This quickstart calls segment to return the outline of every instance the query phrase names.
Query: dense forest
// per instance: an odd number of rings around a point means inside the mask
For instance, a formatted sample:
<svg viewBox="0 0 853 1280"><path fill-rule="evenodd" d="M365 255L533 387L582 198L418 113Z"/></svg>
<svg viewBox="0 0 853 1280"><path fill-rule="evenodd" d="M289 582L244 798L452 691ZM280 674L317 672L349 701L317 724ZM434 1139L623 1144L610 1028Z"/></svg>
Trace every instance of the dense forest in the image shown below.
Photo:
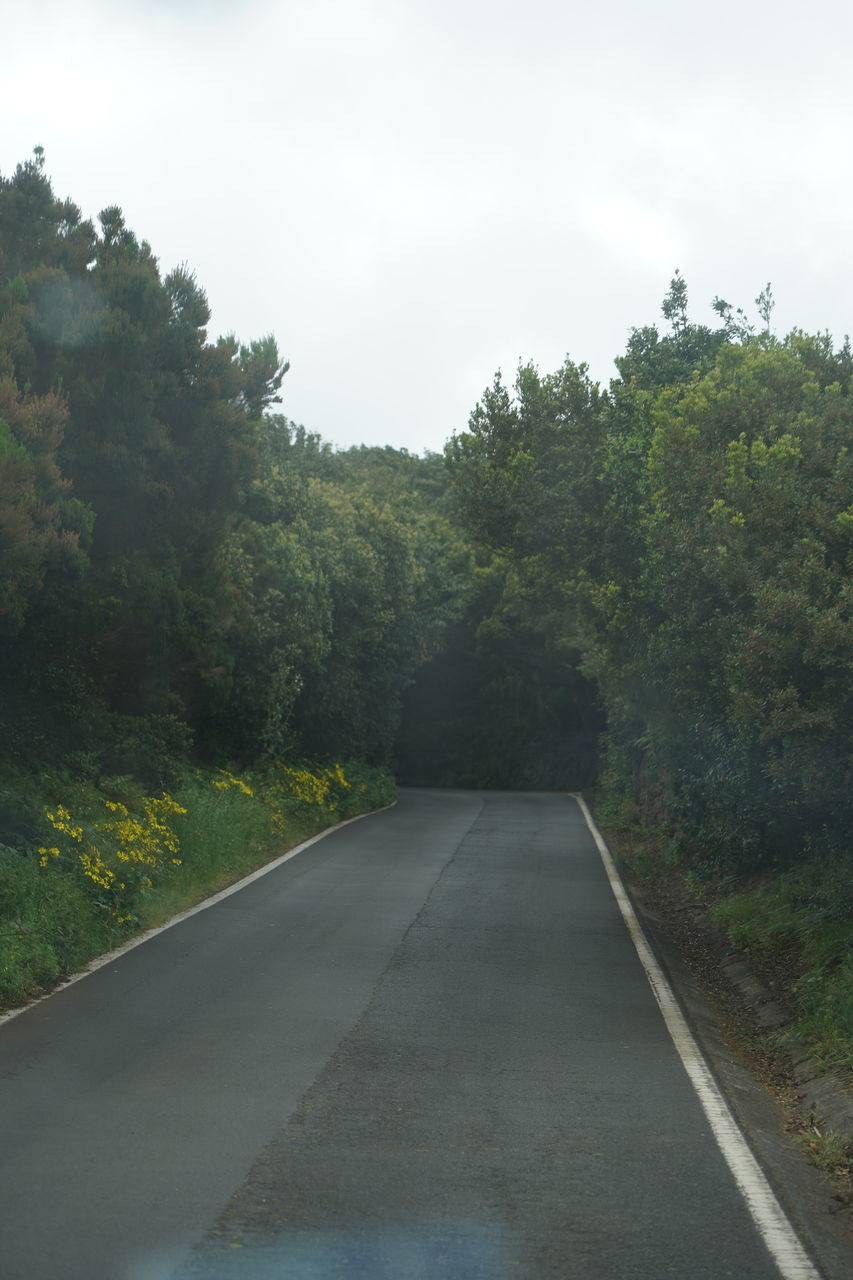
<svg viewBox="0 0 853 1280"><path fill-rule="evenodd" d="M206 779L225 803L271 793L271 833L281 837L283 777L296 810L322 795L327 817L355 810L351 779L362 777L363 808L388 794L383 769L407 782L480 787L586 788L668 830L673 847L725 875L818 866L804 893L849 936L853 626L851 620L853 352L824 334L773 334L770 287L757 298L757 319L716 298L714 328L690 321L685 280L676 272L663 303L663 326L634 329L606 390L571 360L551 375L524 364L509 385L499 373L441 456L365 446L340 452L278 412L287 368L273 337L208 339L210 312L204 291L185 265L163 275L153 251L111 206L94 223L53 190L40 149L0 183L0 695L0 850L5 889L0 889L7 992L16 998L80 958L68 922L37 928L49 898L36 872L73 867L109 929L139 926L138 897L117 892L134 821L165 866L192 788ZM850 965L847 940L826 964Z"/></svg>

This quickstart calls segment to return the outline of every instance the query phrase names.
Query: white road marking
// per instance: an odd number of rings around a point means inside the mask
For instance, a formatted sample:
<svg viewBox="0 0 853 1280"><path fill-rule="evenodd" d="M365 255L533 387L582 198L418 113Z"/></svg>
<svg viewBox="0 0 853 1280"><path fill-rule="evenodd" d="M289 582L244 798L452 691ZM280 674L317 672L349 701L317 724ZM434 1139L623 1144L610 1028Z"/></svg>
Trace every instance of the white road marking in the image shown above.
<svg viewBox="0 0 853 1280"><path fill-rule="evenodd" d="M331 833L372 814L395 806L395 801L382 809L365 812L327 828L224 889L206 898L196 905L174 916L164 924L148 930L121 946L96 957L83 968L49 991L24 1005L0 1014L0 1027L33 1007L86 977L132 950L192 916L222 901L282 865Z"/></svg>
<svg viewBox="0 0 853 1280"><path fill-rule="evenodd" d="M820 1274L810 1260L735 1120L690 1030L665 976L651 950L609 850L583 798L574 794L598 849L620 910L670 1034L720 1148L757 1228L783 1280L820 1280Z"/></svg>

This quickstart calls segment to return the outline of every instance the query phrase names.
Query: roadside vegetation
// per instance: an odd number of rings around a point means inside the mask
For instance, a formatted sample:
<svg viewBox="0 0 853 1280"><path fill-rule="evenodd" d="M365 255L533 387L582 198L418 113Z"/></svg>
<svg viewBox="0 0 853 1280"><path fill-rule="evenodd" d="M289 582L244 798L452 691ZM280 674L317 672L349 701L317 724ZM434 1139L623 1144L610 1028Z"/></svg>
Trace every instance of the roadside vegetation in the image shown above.
<svg viewBox="0 0 853 1280"><path fill-rule="evenodd" d="M178 781L173 793L148 797L130 776L102 778L97 785L60 776L40 778L37 788L26 778L19 779L14 795L19 821L30 837L16 847L0 846L0 911L4 927L0 939L0 1004L15 1005L30 998L96 956L159 924L259 867L314 834L348 817L392 803L395 791L392 777L372 766L337 764L320 768L274 765L258 775L196 769Z"/></svg>

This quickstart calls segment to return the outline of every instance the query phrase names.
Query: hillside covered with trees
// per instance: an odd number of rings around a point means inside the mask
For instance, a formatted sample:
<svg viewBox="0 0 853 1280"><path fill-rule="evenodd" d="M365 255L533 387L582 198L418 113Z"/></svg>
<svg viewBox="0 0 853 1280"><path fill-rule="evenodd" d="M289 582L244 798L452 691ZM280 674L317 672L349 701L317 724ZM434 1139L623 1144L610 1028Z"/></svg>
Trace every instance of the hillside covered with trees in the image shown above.
<svg viewBox="0 0 853 1280"><path fill-rule="evenodd" d="M551 375L524 364L510 386L499 373L441 457L366 446L339 452L277 411L288 366L273 339L209 338L206 294L186 266L163 274L151 247L110 207L94 223L53 191L40 150L0 183L0 691L0 997L16 1000L150 919L149 903L204 862L214 829L251 849L255 863L311 827L388 800L391 773L410 783L488 787L595 788L608 804L665 829L673 854L737 883L759 872L774 872L773 926L807 957L809 921L833 942L813 963L832 978L828 1019L849 1024L851 863L851 605L853 354L824 335L773 335L770 288L759 295L756 323L718 298L715 328L690 321L685 282L677 273L663 302L664 326L635 329L606 390L571 360Z"/></svg>

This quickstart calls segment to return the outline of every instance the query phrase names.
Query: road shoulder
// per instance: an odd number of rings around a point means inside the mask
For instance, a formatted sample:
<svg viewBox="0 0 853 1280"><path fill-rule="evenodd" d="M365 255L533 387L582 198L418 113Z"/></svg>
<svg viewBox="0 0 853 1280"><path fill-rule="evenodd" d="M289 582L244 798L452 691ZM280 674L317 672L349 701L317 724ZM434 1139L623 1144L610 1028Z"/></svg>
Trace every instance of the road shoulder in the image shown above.
<svg viewBox="0 0 853 1280"><path fill-rule="evenodd" d="M844 1280L853 1273L853 1199L849 1185L832 1180L810 1162L798 1136L808 1132L809 1124L830 1122L834 1132L853 1139L853 1104L839 1082L820 1073L804 1053L787 1053L772 1041L772 1032L782 1024L786 1013L751 968L746 957L734 951L720 930L713 925L705 908L674 880L663 886L634 877L618 832L603 824L602 831L619 864L625 886L650 943L673 988L684 1013L735 1116L791 1220L814 1251L827 1280Z"/></svg>

